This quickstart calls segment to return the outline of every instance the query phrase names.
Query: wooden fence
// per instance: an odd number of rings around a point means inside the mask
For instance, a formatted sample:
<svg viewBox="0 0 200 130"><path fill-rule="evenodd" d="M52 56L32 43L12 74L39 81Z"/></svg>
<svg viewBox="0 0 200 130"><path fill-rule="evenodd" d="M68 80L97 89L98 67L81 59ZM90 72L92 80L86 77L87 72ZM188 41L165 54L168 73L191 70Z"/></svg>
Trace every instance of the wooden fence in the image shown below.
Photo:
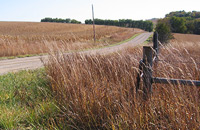
<svg viewBox="0 0 200 130"><path fill-rule="evenodd" d="M153 70L152 72L153 61L154 62L158 63L156 62L160 60L158 60L159 48L158 34L155 31L153 38L153 47L148 46L144 46L143 49L143 59L140 61L139 66L139 72L137 78L136 88L136 92L138 92L138 90L140 87L140 81L142 76L143 82L143 86L144 98L145 100L149 98L149 97L152 92L152 84L154 83L161 84L165 84L182 85L193 86L200 87L200 81L192 80L174 79L170 79L158 77L153 77L152 74Z"/></svg>

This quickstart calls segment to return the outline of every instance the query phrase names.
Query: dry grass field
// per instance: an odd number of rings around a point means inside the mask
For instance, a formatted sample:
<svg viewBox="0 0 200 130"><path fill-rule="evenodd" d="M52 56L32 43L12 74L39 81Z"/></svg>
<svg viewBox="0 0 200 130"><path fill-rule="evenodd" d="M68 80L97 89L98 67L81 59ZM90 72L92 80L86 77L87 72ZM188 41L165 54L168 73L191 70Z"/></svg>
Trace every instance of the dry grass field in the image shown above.
<svg viewBox="0 0 200 130"><path fill-rule="evenodd" d="M61 48L65 50L77 50L89 48L98 47L122 41L129 38L135 34L143 32L142 30L138 29L123 28L111 26L96 26L96 35L97 41L95 45L92 41L93 37L93 30L92 25L71 24L49 23L42 23L20 22L0 22L0 57L7 56L13 56L31 54L36 54L45 53L49 52L50 48L59 49Z"/></svg>
<svg viewBox="0 0 200 130"><path fill-rule="evenodd" d="M136 97L135 87L136 77L138 70L138 65L139 61L142 57L142 47L137 47L135 48L128 48L125 50L115 54L107 55L86 55L74 54L69 56L65 56L61 53L50 56L50 63L46 65L47 72L51 83L51 89L53 92L56 100L58 101L61 112L56 121L58 126L62 126L62 128L75 129L118 129L120 130L125 129L129 130L136 129L200 129L200 92L199 88L179 85L165 85L153 84L153 93L151 99L147 101L143 101L139 96L143 94L141 90ZM173 42L161 48L159 56L161 61L154 65L153 74L156 77L174 78L185 79L200 80L200 44L188 42ZM62 124L69 124L66 126Z"/></svg>
<svg viewBox="0 0 200 130"><path fill-rule="evenodd" d="M200 43L200 35L190 34L182 34L174 33L173 35L175 39L175 41L180 42L189 42L196 43Z"/></svg>

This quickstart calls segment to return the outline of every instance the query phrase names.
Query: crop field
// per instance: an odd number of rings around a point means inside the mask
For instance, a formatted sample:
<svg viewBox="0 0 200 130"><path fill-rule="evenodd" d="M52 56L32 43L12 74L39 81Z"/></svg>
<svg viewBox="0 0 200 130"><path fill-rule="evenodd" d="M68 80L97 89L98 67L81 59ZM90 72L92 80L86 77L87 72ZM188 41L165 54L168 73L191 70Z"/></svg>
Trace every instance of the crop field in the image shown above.
<svg viewBox="0 0 200 130"><path fill-rule="evenodd" d="M199 44L200 40L200 35L188 34L180 34L177 33L173 34L173 35L175 39L174 40L178 42L190 42L194 43Z"/></svg>
<svg viewBox="0 0 200 130"><path fill-rule="evenodd" d="M119 42L129 38L135 34L143 32L142 30L138 29L123 28L111 26L96 26L96 37L97 41L95 44L93 41L93 29L92 25L67 24L51 23L42 23L20 22L0 22L0 57L21 55L46 53L52 49L62 49L66 51L69 50L79 50L103 46Z"/></svg>

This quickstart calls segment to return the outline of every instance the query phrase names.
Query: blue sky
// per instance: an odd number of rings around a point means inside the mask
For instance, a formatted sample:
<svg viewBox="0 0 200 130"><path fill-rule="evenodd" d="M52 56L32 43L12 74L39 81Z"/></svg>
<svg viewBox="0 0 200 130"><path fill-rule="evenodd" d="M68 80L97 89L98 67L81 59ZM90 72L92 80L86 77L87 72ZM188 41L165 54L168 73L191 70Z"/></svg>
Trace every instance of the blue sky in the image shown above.
<svg viewBox="0 0 200 130"><path fill-rule="evenodd" d="M157 18L162 18L168 13L172 11L176 11L180 10L191 11L193 10L200 11L200 0L143 0L0 0L0 21L30 21L39 22L43 18L47 17L60 18L67 18L76 19L84 22L85 19L91 19L91 5L94 4L95 14L95 18L108 19L121 19L125 18L137 20L143 19L143 20L152 18L156 17Z"/></svg>

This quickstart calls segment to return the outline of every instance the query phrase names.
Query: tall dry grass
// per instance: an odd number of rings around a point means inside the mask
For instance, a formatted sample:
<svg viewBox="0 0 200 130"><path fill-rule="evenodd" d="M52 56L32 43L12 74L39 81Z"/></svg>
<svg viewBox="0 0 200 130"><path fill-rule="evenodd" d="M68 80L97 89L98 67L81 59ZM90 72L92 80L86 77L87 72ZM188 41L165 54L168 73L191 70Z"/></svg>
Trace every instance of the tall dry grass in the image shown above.
<svg viewBox="0 0 200 130"><path fill-rule="evenodd" d="M61 128L78 129L131 129L200 129L200 93L197 87L166 85L153 84L153 93L151 99L145 102L140 97L143 91L139 91L139 96L136 96L135 87L136 77L138 70L138 64L139 60L142 56L142 50L141 46L136 48L128 48L122 52L109 55L83 55L79 54L63 55L62 53L54 55L52 54L49 58L50 63L46 64L47 72L51 81L51 88L62 112L57 120L58 126L64 125ZM159 58L163 61L154 66L153 71L154 76L170 78L176 78L200 80L200 51L199 53L200 44L186 43L173 43L161 48ZM190 62L192 63L176 63L171 61L179 61L177 60Z"/></svg>
<svg viewBox="0 0 200 130"><path fill-rule="evenodd" d="M47 53L49 50L49 46L56 48L61 48L67 50L77 50L95 47L103 46L124 40L129 38L137 33L142 32L142 30L138 29L123 28L111 26L96 26L96 35L97 41L94 45L93 38L93 30L92 25L71 24L51 23L42 23L20 22L0 22L0 57L7 56L15 56L19 55L32 54Z"/></svg>

